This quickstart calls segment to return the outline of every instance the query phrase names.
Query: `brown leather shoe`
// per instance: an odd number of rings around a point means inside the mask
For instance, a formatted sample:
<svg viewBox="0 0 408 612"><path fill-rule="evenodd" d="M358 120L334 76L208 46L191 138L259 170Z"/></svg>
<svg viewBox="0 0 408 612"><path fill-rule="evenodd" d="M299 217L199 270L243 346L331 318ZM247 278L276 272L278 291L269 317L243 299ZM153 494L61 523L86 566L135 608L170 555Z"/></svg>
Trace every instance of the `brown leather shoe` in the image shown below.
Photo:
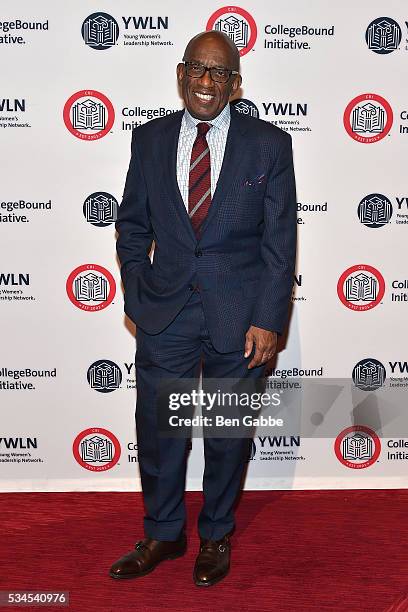
<svg viewBox="0 0 408 612"><path fill-rule="evenodd" d="M193 574L193 580L197 586L211 586L224 578L228 574L230 566L230 554L231 546L228 534L221 539L217 540L207 540L200 537L200 549L196 561Z"/></svg>
<svg viewBox="0 0 408 612"><path fill-rule="evenodd" d="M161 561L169 559L175 559L185 554L186 550L186 537L184 533L178 541L164 541L146 538L136 543L135 547L135 551L128 553L114 563L110 569L109 575L113 578L118 579L135 578L144 576L154 570Z"/></svg>

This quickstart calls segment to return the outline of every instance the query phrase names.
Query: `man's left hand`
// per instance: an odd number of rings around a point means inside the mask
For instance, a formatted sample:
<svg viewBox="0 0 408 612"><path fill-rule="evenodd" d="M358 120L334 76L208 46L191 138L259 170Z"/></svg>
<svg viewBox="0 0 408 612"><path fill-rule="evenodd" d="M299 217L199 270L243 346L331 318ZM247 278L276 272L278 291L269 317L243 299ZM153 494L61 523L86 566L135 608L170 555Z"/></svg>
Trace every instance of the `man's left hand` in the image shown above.
<svg viewBox="0 0 408 612"><path fill-rule="evenodd" d="M269 331L255 326L250 326L246 334L245 350L244 357L247 358L251 353L255 343L255 353L251 361L248 365L248 369L258 366L265 363L274 356L277 346L277 333L273 331Z"/></svg>

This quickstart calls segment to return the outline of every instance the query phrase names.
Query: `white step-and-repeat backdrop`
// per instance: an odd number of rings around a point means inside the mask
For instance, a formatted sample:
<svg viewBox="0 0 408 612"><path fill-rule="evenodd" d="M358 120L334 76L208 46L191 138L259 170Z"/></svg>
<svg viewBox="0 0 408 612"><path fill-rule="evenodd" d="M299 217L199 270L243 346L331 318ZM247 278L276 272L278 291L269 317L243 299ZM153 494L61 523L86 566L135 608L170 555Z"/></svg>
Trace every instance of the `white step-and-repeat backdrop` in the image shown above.
<svg viewBox="0 0 408 612"><path fill-rule="evenodd" d="M280 379L293 374L316 379L351 379L356 388L369 393L386 384L400 388L402 398L408 384L406 313L408 296L406 245L408 226L407 144L408 136L408 98L406 86L408 6L400 0L329 3L324 0L273 2L251 0L234 7L212 1L190 5L177 1L72 0L67 2L17 0L2 5L0 17L1 88L0 101L1 172L0 195L1 423L0 434L0 484L3 491L140 490L134 420L135 388L134 327L123 315L123 297L115 251L115 222L129 160L132 127L181 108L174 72L189 38L208 28L228 33L241 50L243 85L237 109L278 125L292 134L298 190L299 253L289 336L273 373ZM332 437L310 438L295 431L283 436L276 430L254 439L245 488L389 488L406 486L408 449L403 429L390 437L381 436L381 417L377 429L366 426L364 411L354 412L351 401ZM200 489L203 464L201 440L194 438L188 473L188 489Z"/></svg>

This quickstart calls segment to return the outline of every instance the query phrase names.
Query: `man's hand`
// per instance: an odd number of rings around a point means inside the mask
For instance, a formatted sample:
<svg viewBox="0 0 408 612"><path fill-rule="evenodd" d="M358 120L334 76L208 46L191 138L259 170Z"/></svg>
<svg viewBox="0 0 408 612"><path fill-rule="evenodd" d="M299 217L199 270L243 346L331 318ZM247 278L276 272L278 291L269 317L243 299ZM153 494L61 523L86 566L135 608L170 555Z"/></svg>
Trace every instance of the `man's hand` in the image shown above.
<svg viewBox="0 0 408 612"><path fill-rule="evenodd" d="M276 351L277 345L277 333L273 331L269 331L255 326L250 326L246 334L245 350L244 357L247 358L251 353L255 343L255 353L251 361L248 365L248 369L255 367L267 362L268 360L272 358Z"/></svg>

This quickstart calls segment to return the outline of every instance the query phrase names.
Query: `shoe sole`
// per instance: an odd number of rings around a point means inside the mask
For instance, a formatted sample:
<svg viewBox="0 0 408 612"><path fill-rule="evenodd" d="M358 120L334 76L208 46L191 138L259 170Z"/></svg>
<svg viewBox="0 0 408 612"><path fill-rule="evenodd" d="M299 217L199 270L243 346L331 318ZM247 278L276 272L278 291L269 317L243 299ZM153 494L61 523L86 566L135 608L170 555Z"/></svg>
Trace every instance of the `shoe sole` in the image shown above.
<svg viewBox="0 0 408 612"><path fill-rule="evenodd" d="M193 580L195 585L199 587L209 587L219 582L225 578L228 574L229 570L217 578L216 578L211 581L201 581L196 579L194 575L193 576Z"/></svg>
<svg viewBox="0 0 408 612"><path fill-rule="evenodd" d="M133 579L145 576L150 573L163 561L176 559L183 556L186 552L186 549L184 551L163 557L163 558L152 566L152 567L145 571L133 574L119 575L109 572L109 576L115 579L121 579L119 580L128 579Z"/></svg>

